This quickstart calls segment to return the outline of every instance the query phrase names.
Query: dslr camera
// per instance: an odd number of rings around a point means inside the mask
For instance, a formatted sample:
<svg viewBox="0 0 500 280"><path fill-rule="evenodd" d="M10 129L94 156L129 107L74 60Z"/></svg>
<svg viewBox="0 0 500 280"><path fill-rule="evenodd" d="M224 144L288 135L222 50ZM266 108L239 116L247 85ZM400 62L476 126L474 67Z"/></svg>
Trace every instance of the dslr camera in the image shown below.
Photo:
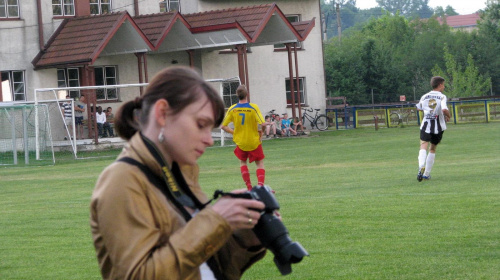
<svg viewBox="0 0 500 280"><path fill-rule="evenodd" d="M307 251L297 242L294 242L290 239L288 230L279 218L275 215L275 211L279 209L280 207L273 193L269 186L265 185L266 186L255 186L249 191L238 194L231 194L232 197L235 197L258 200L265 204L265 208L261 213L261 217L253 230L256 235L264 247L270 250L274 255L274 262L282 275L286 275L292 272L291 264L300 262L304 257L309 255Z"/></svg>

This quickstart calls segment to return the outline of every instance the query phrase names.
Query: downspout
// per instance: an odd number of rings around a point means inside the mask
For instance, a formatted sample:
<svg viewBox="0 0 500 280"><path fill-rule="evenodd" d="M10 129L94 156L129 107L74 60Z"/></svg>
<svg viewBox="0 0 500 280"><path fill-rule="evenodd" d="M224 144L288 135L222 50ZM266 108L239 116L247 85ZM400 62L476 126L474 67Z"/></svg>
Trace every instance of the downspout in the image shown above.
<svg viewBox="0 0 500 280"><path fill-rule="evenodd" d="M135 53L135 55L137 58L138 67L139 83L143 83L142 63L143 54L144 53ZM143 94L143 87L139 87L140 95L141 97Z"/></svg>
<svg viewBox="0 0 500 280"><path fill-rule="evenodd" d="M300 121L302 119L301 108L301 96L299 91L300 89L299 84L299 73L298 62L297 47L297 43L294 43L295 64L296 78L296 88L298 100L297 101L298 105L299 119ZM294 116L293 116L294 118L296 117Z"/></svg>
<svg viewBox="0 0 500 280"><path fill-rule="evenodd" d="M144 65L144 69L145 83L148 83L149 79L148 81L148 75L147 60L147 55L148 54L144 53L143 58Z"/></svg>
<svg viewBox="0 0 500 280"><path fill-rule="evenodd" d="M43 26L42 11L41 4L41 0L37 0L37 11L38 23L39 47L42 52L44 49L44 45Z"/></svg>
<svg viewBox="0 0 500 280"><path fill-rule="evenodd" d="M251 96L250 92L249 81L248 68L247 51L247 47L245 44L243 50L244 50L243 54L245 69L245 74L246 86L248 93L248 102L250 102L250 96Z"/></svg>
<svg viewBox="0 0 500 280"><path fill-rule="evenodd" d="M325 99L328 95L329 96L327 88L326 78L325 69L326 66L325 61L324 48L326 40L324 43L322 40L321 45L321 53L323 65L322 69L323 73L324 90L325 94ZM321 5L320 1L316 1L318 2L318 10L321 15Z"/></svg>
<svg viewBox="0 0 500 280"><path fill-rule="evenodd" d="M93 126L94 125L90 123L91 117L91 110L90 112L91 104L91 100L92 90L88 89L90 90L83 90L86 97L86 101L87 109L86 107L87 117L88 137L90 140ZM82 71L83 71L82 75L83 79L83 86L89 86L90 84L90 71L88 65L84 65Z"/></svg>
<svg viewBox="0 0 500 280"><path fill-rule="evenodd" d="M89 138L92 139L92 133L95 143L98 144L97 122L96 121L96 89L90 89L85 93L87 101L87 125L89 134L88 135ZM84 76L85 79L84 86L95 86L94 72L92 68L86 63L83 68ZM92 108L92 113L91 111Z"/></svg>
<svg viewBox="0 0 500 280"><path fill-rule="evenodd" d="M93 128L94 140L96 144L99 144L98 135L97 122L96 118L97 110L97 105L96 90L93 90L92 99L93 97L93 113L92 111L93 119ZM95 86L95 72L93 66L91 69L89 66L89 74L92 87L93 86Z"/></svg>
<svg viewBox="0 0 500 280"><path fill-rule="evenodd" d="M194 65L194 51L192 50L187 50L186 52L188 53L189 59L189 64L191 68L192 68L196 67Z"/></svg>
<svg viewBox="0 0 500 280"><path fill-rule="evenodd" d="M240 44L236 46L237 50L238 66L239 77L240 79L241 84L248 86L247 84L245 71L244 60L242 51L243 49L243 45Z"/></svg>
<svg viewBox="0 0 500 280"><path fill-rule="evenodd" d="M287 50L288 56L289 70L290 84L290 88L292 103L292 117L295 118L295 101L294 92L295 94L293 79L294 78L293 73L293 68L291 52L291 48L290 43L286 43L285 45Z"/></svg>
<svg viewBox="0 0 500 280"><path fill-rule="evenodd" d="M134 0L134 16L138 16L140 15L139 8L138 0Z"/></svg>

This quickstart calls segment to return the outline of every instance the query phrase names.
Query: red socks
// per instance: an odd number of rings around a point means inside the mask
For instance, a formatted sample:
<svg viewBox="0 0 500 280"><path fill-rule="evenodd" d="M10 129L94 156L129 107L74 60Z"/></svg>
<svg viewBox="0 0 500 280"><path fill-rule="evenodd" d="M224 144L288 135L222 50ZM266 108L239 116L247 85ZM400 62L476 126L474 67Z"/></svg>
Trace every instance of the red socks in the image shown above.
<svg viewBox="0 0 500 280"><path fill-rule="evenodd" d="M248 166L244 165L240 167L242 178L246 185L248 190L251 190L252 188ZM258 185L261 186L263 186L265 181L265 169L256 169L256 173L258 181Z"/></svg>
<svg viewBox="0 0 500 280"><path fill-rule="evenodd" d="M265 181L265 169L256 169L256 173L258 181L258 185L261 186L263 186Z"/></svg>
<svg viewBox="0 0 500 280"><path fill-rule="evenodd" d="M252 185L250 180L250 176L248 168L248 166L244 165L240 167L241 173L243 180L244 181L246 185L248 190L250 190L252 189Z"/></svg>

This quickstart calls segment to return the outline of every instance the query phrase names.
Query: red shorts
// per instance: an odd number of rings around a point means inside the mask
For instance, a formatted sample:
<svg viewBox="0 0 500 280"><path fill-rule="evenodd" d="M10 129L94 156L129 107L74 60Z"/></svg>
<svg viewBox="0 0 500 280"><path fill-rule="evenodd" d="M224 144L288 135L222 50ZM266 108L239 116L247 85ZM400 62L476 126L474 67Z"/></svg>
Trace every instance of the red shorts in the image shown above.
<svg viewBox="0 0 500 280"><path fill-rule="evenodd" d="M263 151L261 143L255 150L249 151L245 151L241 150L237 145L235 149L234 153L238 159L242 161L246 161L248 159L250 163L254 161L260 161L264 159L265 157Z"/></svg>

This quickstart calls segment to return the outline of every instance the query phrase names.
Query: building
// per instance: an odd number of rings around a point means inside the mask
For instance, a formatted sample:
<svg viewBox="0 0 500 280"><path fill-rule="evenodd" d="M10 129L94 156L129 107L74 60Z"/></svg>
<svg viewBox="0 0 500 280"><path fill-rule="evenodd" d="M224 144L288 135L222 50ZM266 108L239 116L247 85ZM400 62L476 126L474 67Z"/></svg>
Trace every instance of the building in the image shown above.
<svg viewBox="0 0 500 280"><path fill-rule="evenodd" d="M188 65L200 69L205 79L223 79L236 76L249 87L251 101L258 103L264 113L272 109L300 116L299 108L306 107L325 109L325 84L321 35L319 23L320 9L319 0L265 1L211 0L169 0L165 1L149 0L58 0L46 1L10 0L0 8L0 67L2 86L0 90L0 102L33 101L35 89L47 88L147 83L149 78L162 69L172 65ZM116 109L122 102L136 98L143 91L126 89L89 90L91 103ZM220 89L227 107L236 102L234 96L234 82L229 81ZM82 91L69 90L71 97L78 98ZM65 92L61 92L59 98L64 98Z"/></svg>
<svg viewBox="0 0 500 280"><path fill-rule="evenodd" d="M453 29L455 30L470 31L477 29L477 25L479 20L480 20L480 14L478 13L472 13L474 14L461 15L449 16L443 17L445 18L439 17L437 19L440 24L441 24L445 23Z"/></svg>

